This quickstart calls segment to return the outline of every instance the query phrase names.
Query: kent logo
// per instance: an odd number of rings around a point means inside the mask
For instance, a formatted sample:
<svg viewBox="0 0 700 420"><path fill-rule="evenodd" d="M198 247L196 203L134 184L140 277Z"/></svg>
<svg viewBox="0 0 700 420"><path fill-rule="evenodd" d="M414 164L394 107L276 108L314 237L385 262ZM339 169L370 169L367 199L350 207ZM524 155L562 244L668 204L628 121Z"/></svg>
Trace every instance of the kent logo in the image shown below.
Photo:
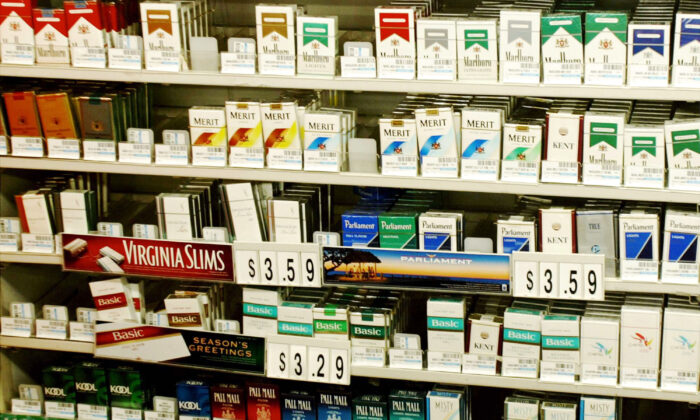
<svg viewBox="0 0 700 420"><path fill-rule="evenodd" d="M189 411L200 410L200 407L198 402L192 401L178 401L178 405L180 410L185 410Z"/></svg>
<svg viewBox="0 0 700 420"><path fill-rule="evenodd" d="M44 389L44 393L46 396L57 397L66 397L66 395L63 388L55 387L45 387Z"/></svg>
<svg viewBox="0 0 700 420"><path fill-rule="evenodd" d="M128 386L120 385L110 385L110 393L116 395L124 396L128 396L132 395L132 394L129 387Z"/></svg>
<svg viewBox="0 0 700 420"><path fill-rule="evenodd" d="M77 391L86 392L97 392L96 388L94 383L86 382L77 382L75 383L76 389Z"/></svg>

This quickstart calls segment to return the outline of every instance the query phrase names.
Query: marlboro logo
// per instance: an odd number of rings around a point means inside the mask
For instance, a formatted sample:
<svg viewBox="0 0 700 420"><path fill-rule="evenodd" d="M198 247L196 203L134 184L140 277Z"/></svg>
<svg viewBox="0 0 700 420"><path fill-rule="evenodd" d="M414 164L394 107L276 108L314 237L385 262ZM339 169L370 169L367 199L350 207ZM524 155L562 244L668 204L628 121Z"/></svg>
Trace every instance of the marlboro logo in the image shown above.
<svg viewBox="0 0 700 420"><path fill-rule="evenodd" d="M147 15L148 31L149 35L155 32L159 29L168 34L171 35L173 34L172 23L172 18L169 10L148 10Z"/></svg>
<svg viewBox="0 0 700 420"><path fill-rule="evenodd" d="M284 38L288 38L287 27L287 18L286 14L282 13L264 13L261 15L262 19L262 27L263 37L275 33Z"/></svg>
<svg viewBox="0 0 700 420"><path fill-rule="evenodd" d="M379 18L380 22L380 41L383 41L392 35L396 35L406 41L410 41L410 36L409 17L408 13L382 13Z"/></svg>
<svg viewBox="0 0 700 420"><path fill-rule="evenodd" d="M126 297L124 293L118 293L116 294L106 295L95 297L93 298L95 306L98 311L111 309L123 307L127 306Z"/></svg>

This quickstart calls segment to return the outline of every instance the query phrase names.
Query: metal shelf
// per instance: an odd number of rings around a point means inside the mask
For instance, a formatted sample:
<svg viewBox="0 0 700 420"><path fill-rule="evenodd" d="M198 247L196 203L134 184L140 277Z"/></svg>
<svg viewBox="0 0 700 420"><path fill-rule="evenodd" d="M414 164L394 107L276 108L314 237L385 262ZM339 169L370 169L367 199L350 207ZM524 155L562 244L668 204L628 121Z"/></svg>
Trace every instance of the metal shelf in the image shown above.
<svg viewBox="0 0 700 420"><path fill-rule="evenodd" d="M655 282L622 281L616 278L612 279L609 278L605 280L605 288L606 292L614 291L621 292L646 293L665 294L671 294L695 296L700 296L700 284L683 284Z"/></svg>
<svg viewBox="0 0 700 420"><path fill-rule="evenodd" d="M229 86L267 88L282 88L385 92L409 92L478 95L537 96L554 97L659 100L697 101L700 96L700 89L667 87L661 88L587 86L558 86L538 84L524 85L480 82L404 80L376 79L358 79L335 77L287 76L235 75L210 72L165 72L125 70L75 68L68 66L23 66L0 64L0 76L101 81L130 82L214 86Z"/></svg>
<svg viewBox="0 0 700 420"><path fill-rule="evenodd" d="M466 385L501 388L582 394L675 401L694 403L700 403L700 393L688 393L657 390L647 390L579 384L566 384L542 382L536 379L515 378L496 376L476 375L418 370L351 366L351 376L437 383L459 385ZM57 340L0 336L0 347L8 347L69 352L89 354L93 353L93 343Z"/></svg>
<svg viewBox="0 0 700 420"><path fill-rule="evenodd" d="M689 203L700 203L700 192L678 191L663 189L651 189L559 184L529 184L499 181L470 181L458 179L444 179L421 177L408 177L386 176L378 174L309 172L288 170L181 166L150 165L121 163L3 156L0 160L0 168L110 173L181 177L197 177L279 182L318 183L336 185L365 186L475 192L502 194L532 195L608 199L662 202Z"/></svg>
<svg viewBox="0 0 700 420"><path fill-rule="evenodd" d="M9 347L42 350L69 352L78 353L93 354L93 342L84 342L65 340L60 340L36 338L28 338L4 336L0 336L0 347Z"/></svg>
<svg viewBox="0 0 700 420"><path fill-rule="evenodd" d="M353 376L412 381L457 385L465 385L549 392L556 392L633 398L677 401L695 403L700 402L700 393L690 393L657 390L648 390L581 384L566 384L542 382L536 379L516 378L497 376L480 375L440 372L420 370L352 366L351 371Z"/></svg>
<svg viewBox="0 0 700 420"><path fill-rule="evenodd" d="M15 263L34 264L57 265L62 265L62 256L59 254L46 254L38 253L16 252L2 252L0 255L0 263Z"/></svg>

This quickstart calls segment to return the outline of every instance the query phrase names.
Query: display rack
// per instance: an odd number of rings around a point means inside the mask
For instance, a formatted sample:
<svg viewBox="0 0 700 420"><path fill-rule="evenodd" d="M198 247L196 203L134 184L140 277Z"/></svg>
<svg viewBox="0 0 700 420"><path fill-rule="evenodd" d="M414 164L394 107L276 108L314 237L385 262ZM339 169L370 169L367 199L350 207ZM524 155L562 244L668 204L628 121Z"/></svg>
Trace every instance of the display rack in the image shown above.
<svg viewBox="0 0 700 420"><path fill-rule="evenodd" d="M474 181L458 179L389 176L377 174L353 173L325 173L288 170L208 167L151 165L108 162L38 158L29 158L5 156L0 158L0 167L16 169L91 172L161 176L197 177L275 182L317 183L321 177L324 184L339 185L455 191L508 194L609 199L682 203L700 203L700 192L670 190L666 189L617 187L561 184L531 184L502 181Z"/></svg>
<svg viewBox="0 0 700 420"><path fill-rule="evenodd" d="M11 263L34 264L59 265L62 263L62 257L58 254L45 254L21 252L2 252L0 255L0 263Z"/></svg>
<svg viewBox="0 0 700 420"><path fill-rule="evenodd" d="M0 65L0 76L121 82L131 82L234 87L331 90L385 92L422 92L473 95L537 96L552 97L626 99L647 100L668 100L691 101L700 97L700 89L667 87L659 88L600 86L559 86L539 84L525 85L483 82L473 83L461 81L437 81L374 79L360 79L332 77L244 75L235 75L210 72L167 72L77 68L66 66L56 66L40 65L32 66Z"/></svg>
<svg viewBox="0 0 700 420"><path fill-rule="evenodd" d="M64 340L59 340L36 338L26 338L18 337L0 336L0 347L7 347L40 350L46 350L66 352L92 354L93 352L93 343Z"/></svg>

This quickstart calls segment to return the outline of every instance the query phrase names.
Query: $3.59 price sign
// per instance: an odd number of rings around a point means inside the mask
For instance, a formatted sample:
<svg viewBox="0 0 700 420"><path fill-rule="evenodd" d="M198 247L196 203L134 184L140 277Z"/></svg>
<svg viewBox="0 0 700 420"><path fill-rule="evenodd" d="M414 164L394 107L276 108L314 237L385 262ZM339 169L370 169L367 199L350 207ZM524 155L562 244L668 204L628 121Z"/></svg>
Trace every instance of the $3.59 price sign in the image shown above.
<svg viewBox="0 0 700 420"><path fill-rule="evenodd" d="M267 356L266 364L268 377L344 385L350 385L350 344L349 340L332 340L279 335L267 337Z"/></svg>
<svg viewBox="0 0 700 420"><path fill-rule="evenodd" d="M551 254L535 252L513 252L512 257L512 274L514 297L525 297L580 300L603 300L605 291L604 282L604 276L605 256L598 254Z"/></svg>
<svg viewBox="0 0 700 420"><path fill-rule="evenodd" d="M305 287L319 288L322 286L320 256L321 249L319 244L311 243L290 244L266 242L256 243L234 242L234 255L236 279L236 283L247 285L259 285Z"/></svg>

